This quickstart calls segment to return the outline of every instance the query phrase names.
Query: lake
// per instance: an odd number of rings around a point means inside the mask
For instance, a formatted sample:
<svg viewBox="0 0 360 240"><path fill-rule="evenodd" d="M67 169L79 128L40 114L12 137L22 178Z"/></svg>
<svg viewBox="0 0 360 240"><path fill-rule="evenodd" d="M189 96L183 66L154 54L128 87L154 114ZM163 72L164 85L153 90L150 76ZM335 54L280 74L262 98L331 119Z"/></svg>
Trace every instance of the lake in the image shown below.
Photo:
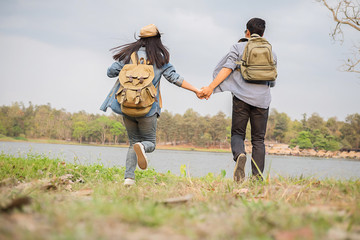
<svg viewBox="0 0 360 240"><path fill-rule="evenodd" d="M34 153L45 154L51 158L58 158L71 163L92 164L97 163L108 167L113 166L125 166L125 161L127 148L100 146L67 145L57 144L48 144L24 142L0 142L0 152L17 155L25 155L30 152ZM309 157L283 156L267 155L264 174L273 177L277 175L294 177L302 175L308 177L310 176L322 179L326 178L345 179L360 179L360 161L345 159L329 159ZM149 166L159 172L165 172L170 171L179 176L181 164L187 166L191 176L198 177L204 176L209 173L220 174L222 169L226 171L226 177L232 178L233 170L235 164L230 153L221 153L190 151L162 150L156 150L152 153L148 154ZM248 154L245 171L247 176L251 174L251 158Z"/></svg>

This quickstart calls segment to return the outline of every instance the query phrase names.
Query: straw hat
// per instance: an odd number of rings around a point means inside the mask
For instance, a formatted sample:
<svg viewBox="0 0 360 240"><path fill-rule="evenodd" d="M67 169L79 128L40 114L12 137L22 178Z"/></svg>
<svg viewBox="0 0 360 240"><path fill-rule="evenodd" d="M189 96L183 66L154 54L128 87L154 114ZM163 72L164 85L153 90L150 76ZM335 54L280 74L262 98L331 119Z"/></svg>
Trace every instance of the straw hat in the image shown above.
<svg viewBox="0 0 360 240"><path fill-rule="evenodd" d="M159 30L158 29L154 24L150 24L150 25L145 26L142 28L141 28L139 37L142 38L152 37L157 35L159 34Z"/></svg>

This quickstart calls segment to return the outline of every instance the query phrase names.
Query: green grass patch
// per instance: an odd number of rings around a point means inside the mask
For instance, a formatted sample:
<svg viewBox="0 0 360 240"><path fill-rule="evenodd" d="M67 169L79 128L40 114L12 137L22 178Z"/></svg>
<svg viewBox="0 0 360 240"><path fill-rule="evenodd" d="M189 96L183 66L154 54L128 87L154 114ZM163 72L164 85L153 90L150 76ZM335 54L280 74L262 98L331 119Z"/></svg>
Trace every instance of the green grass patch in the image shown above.
<svg viewBox="0 0 360 240"><path fill-rule="evenodd" d="M239 184L225 178L226 172L216 175L210 173L200 178L190 178L186 173L186 166L182 166L181 177L170 173L159 173L151 169L143 171L136 170L136 186L130 187L123 186L124 167L115 167L107 168L100 164L88 165L69 164L59 159L51 159L45 155L41 155L29 153L21 157L0 153L0 206L2 210L0 214L0 239L159 239L172 237L178 239L292 239L330 239L335 233L350 239L359 238L360 220L360 180L340 180L328 179L320 181L312 178L268 178L263 181L248 179ZM5 211L17 199L25 197L31 199L30 203ZM181 199L176 203L171 202L175 197ZM185 201L179 201L185 196L191 196Z"/></svg>

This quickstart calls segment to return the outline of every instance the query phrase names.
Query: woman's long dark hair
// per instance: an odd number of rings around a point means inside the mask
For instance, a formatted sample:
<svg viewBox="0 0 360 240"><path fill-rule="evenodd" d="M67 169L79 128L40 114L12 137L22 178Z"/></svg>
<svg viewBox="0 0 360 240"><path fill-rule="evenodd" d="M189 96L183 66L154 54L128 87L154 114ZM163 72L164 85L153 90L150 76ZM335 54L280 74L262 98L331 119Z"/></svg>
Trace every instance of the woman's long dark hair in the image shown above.
<svg viewBox="0 0 360 240"><path fill-rule="evenodd" d="M166 47L162 44L161 40L161 36L159 32L159 34L153 37L141 38L136 41L132 43L126 44L111 49L109 50L114 52L113 59L119 61L124 61L125 64L130 62L130 57L133 52L137 52L140 47L145 47L148 60L149 60L150 64L155 65L159 68L168 63L169 61L170 55Z"/></svg>

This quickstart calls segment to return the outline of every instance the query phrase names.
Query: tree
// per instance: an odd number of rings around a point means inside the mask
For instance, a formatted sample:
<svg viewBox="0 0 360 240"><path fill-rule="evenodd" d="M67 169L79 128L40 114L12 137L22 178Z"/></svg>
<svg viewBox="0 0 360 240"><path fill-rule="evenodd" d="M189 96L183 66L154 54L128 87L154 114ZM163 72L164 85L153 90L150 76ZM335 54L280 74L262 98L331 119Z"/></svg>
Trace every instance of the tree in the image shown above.
<svg viewBox="0 0 360 240"><path fill-rule="evenodd" d="M100 140L102 144L105 144L106 139L110 132L111 122L111 120L106 116L97 116L96 118L91 121L90 121L88 129L86 135L91 139L95 138L96 139Z"/></svg>
<svg viewBox="0 0 360 240"><path fill-rule="evenodd" d="M117 142L118 137L125 134L126 130L125 128L120 122L113 120L110 125L111 125L110 128L110 133L113 135L114 139L114 144L118 143Z"/></svg>
<svg viewBox="0 0 360 240"><path fill-rule="evenodd" d="M194 139L194 138L197 134L197 121L199 118L200 117L199 114L192 109L190 108L184 113L183 117L182 130L181 128L182 134L187 143L192 143Z"/></svg>
<svg viewBox="0 0 360 240"><path fill-rule="evenodd" d="M356 31L360 31L360 5L358 1L341 0L337 0L337 4L334 6L330 6L326 0L317 0L323 3L325 7L331 11L333 18L336 23L336 25L331 35L335 41L339 36L342 43L344 39L343 26L348 26L352 29ZM343 71L360 73L360 42L357 38L357 43L355 43L352 53L352 57L347 59L342 67Z"/></svg>
<svg viewBox="0 0 360 240"><path fill-rule="evenodd" d="M342 127L340 130L342 134L345 145L350 145L350 147L355 148L360 148L360 114L351 114L353 115L349 115L345 118L346 122Z"/></svg>
<svg viewBox="0 0 360 240"><path fill-rule="evenodd" d="M72 136L77 139L78 139L81 145L82 141L82 140L85 135L87 131L87 125L85 121L77 121L73 126L73 132Z"/></svg>
<svg viewBox="0 0 360 240"><path fill-rule="evenodd" d="M310 138L313 137L310 135L312 134L307 131L301 131L296 139L292 139L291 141L291 145L289 146L293 147L297 145L298 145L300 149L308 149L313 148L313 145Z"/></svg>
<svg viewBox="0 0 360 240"><path fill-rule="evenodd" d="M157 126L158 132L159 139L165 142L170 142L173 140L176 126L175 127L175 122L173 119L173 115L168 111L166 110L162 112L161 115L158 120Z"/></svg>
<svg viewBox="0 0 360 240"><path fill-rule="evenodd" d="M6 130L1 121L0 122L0 135L6 135L7 131L6 133Z"/></svg>
<svg viewBox="0 0 360 240"><path fill-rule="evenodd" d="M326 123L326 126L329 130L332 136L333 135L337 137L340 137L341 135L340 129L341 125L339 121L338 121L336 117L332 117L328 119Z"/></svg>
<svg viewBox="0 0 360 240"><path fill-rule="evenodd" d="M313 113L310 118L307 119L307 125L310 130L320 129L324 126L324 122L323 118L318 115L320 114L314 113Z"/></svg>
<svg viewBox="0 0 360 240"><path fill-rule="evenodd" d="M286 113L278 113L275 115L275 119L274 136L275 140L280 141L278 142L283 142L285 135L285 134L288 130L290 119L287 115Z"/></svg>
<svg viewBox="0 0 360 240"><path fill-rule="evenodd" d="M208 132L211 136L211 138L214 144L216 144L216 142L219 142L221 149L221 142L224 142L226 139L226 129L227 125L226 116L223 112L219 111L217 115L213 116L210 120L210 123L211 127Z"/></svg>

